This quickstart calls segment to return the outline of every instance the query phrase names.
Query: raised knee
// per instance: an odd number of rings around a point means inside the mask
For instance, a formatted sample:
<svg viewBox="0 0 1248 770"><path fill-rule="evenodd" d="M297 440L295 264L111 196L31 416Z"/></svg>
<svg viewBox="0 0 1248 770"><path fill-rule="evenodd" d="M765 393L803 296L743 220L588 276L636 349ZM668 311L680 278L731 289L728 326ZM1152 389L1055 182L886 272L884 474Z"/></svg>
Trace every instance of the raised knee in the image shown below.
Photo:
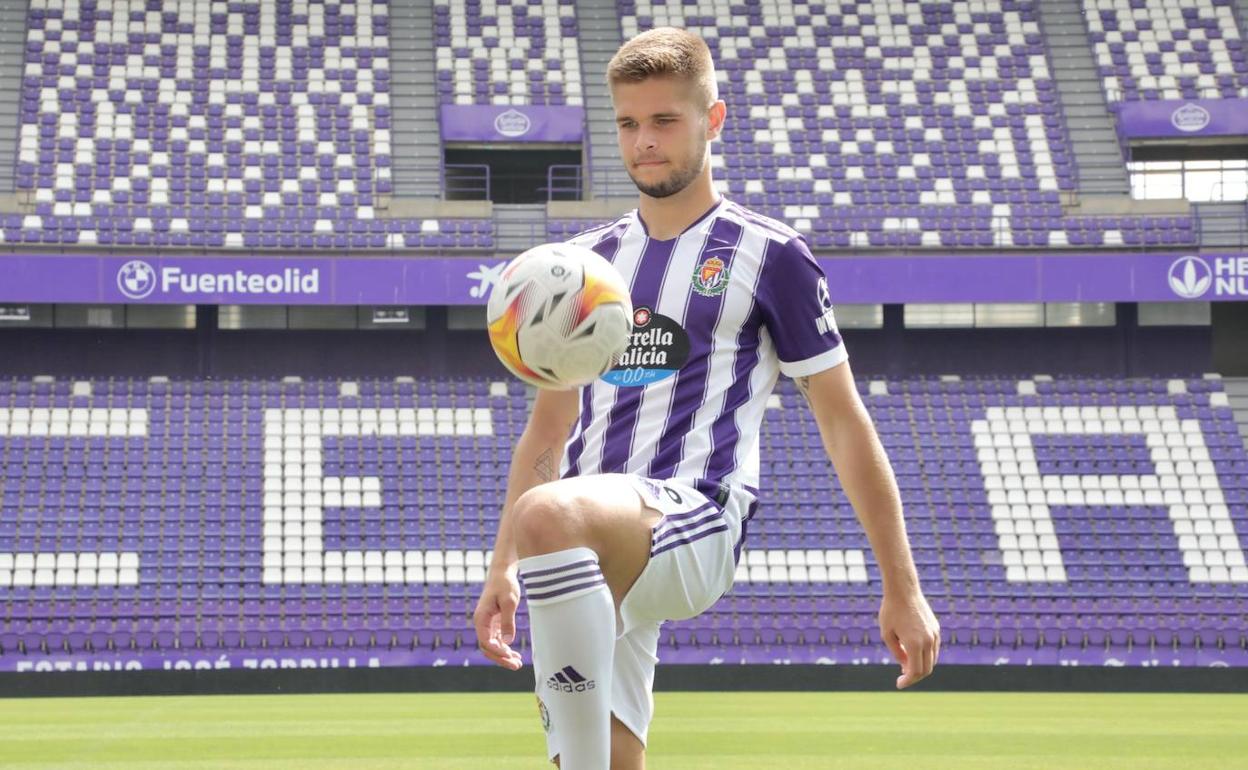
<svg viewBox="0 0 1248 770"><path fill-rule="evenodd" d="M556 551L584 544L583 509L575 497L558 489L558 485L544 485L525 492L516 500L511 514L513 534L518 551L523 555L532 555Z"/></svg>

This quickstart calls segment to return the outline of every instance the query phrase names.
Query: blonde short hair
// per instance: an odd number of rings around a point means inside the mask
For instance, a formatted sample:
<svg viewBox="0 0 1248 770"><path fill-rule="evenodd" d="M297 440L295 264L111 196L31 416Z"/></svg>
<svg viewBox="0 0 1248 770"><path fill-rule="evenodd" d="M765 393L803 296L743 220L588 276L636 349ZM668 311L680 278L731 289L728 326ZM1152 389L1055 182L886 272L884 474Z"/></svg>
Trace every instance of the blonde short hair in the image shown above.
<svg viewBox="0 0 1248 770"><path fill-rule="evenodd" d="M701 37L685 30L671 27L651 29L634 37L621 46L608 65L607 78L610 87L620 83L638 83L653 77L670 77L686 81L693 86L704 107L709 107L719 98L713 59L708 46Z"/></svg>

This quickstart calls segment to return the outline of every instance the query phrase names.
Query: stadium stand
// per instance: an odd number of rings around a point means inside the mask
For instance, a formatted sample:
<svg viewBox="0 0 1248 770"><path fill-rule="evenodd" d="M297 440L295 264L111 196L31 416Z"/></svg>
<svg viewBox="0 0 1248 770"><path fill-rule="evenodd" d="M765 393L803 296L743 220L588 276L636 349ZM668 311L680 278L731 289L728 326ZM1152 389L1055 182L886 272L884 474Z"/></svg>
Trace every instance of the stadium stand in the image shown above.
<svg viewBox="0 0 1248 770"><path fill-rule="evenodd" d="M962 1L935 4L895 1L831 6L776 0L731 5L731 16L713 1L673 6L642 0L619 0L624 36L667 23L687 26L706 38L719 64L721 93L733 110L714 161L727 194L746 205L793 224L817 249L859 247L1143 246L1189 244L1196 238L1191 217L1073 216L1064 213L1062 194L1078 190L1067 133L1033 2L1007 2L987 11L982 3ZM595 223L558 221L548 225L552 237L582 230Z"/></svg>
<svg viewBox="0 0 1248 770"><path fill-rule="evenodd" d="M510 450L527 417L528 400L520 385L463 377L409 380L0 380L0 660L7 669L77 662L196 660L228 656L365 656L389 666L478 659L468 618L501 505ZM896 470L923 586L948 628L942 659L950 662L1162 660L1168 664L1248 663L1248 624L1237 608L1248 596L1244 551L1248 526L1248 461L1220 381L1207 379L1035 379L865 381L860 387ZM786 382L772 400L762 434L764 489L733 591L705 617L666 626L661 655L675 662L880 659L886 655L874 620L880 585L874 561L795 389Z"/></svg>
<svg viewBox="0 0 1248 770"><path fill-rule="evenodd" d="M528 416L529 398L518 384L457 377L386 380L0 379L0 669L207 665L219 660L367 658L382 666L482 662L468 620L501 508L511 449ZM969 379L865 380L860 387L896 471L923 585L946 630L942 662L1248 665L1248 458L1219 379ZM109 248L496 250L494 219L391 217L393 141L389 0L274 0L270 2L30 0L15 182L23 213L0 213L3 244ZM625 37L660 24L682 24L705 36L718 62L730 126L713 151L717 177L727 195L804 231L815 250L1177 247L1198 241L1192 216L1071 215L1071 203L1082 192L1036 0L812 3L795 0L611 0ZM878 633L879 571L795 389L783 383L762 427L764 489L733 591L704 617L665 625L661 656L671 662L889 661ZM436 100L445 105L585 105L576 0L435 0L432 6ZM1109 101L1248 96L1248 63L1229 0L1081 0ZM550 239L565 239L598 221L558 217L544 223Z"/></svg>
<svg viewBox="0 0 1248 770"><path fill-rule="evenodd" d="M434 6L437 47L437 74L439 95L444 104L524 104L581 105L583 100L577 40L578 32L573 0L542 0L538 2L512 2L508 0L439 0Z"/></svg>
<svg viewBox="0 0 1248 770"><path fill-rule="evenodd" d="M6 243L221 248L492 248L492 221L445 222L384 217L385 198L392 194L387 3L383 0L341 4L307 0L255 3L174 2L143 11L119 0L35 0L30 6L16 189L30 197L34 213L5 216L3 235Z"/></svg>
<svg viewBox="0 0 1248 770"><path fill-rule="evenodd" d="M1230 0L1084 0L1085 17L1107 97L1111 101L1162 99L1237 98L1248 96L1248 59Z"/></svg>
<svg viewBox="0 0 1248 770"><path fill-rule="evenodd" d="M34 212L4 216L5 243L210 248L493 249L492 220L444 222L387 216L392 163L388 5L384 0L341 5L313 0L220 4L182 2L116 19L114 0L35 1L30 7L16 183ZM735 110L714 158L728 195L792 224L818 248L1161 246L1192 244L1197 236L1191 216L1071 216L1062 206L1079 185L1034 3L1020 0L989 9L971 0L827 6L776 0L724 7L710 0L677 6L619 0L624 35L664 23L684 24L706 36L721 66L722 91ZM451 0L434 6L438 97L444 103L580 104L582 99L575 6L570 0L524 4ZM1198 87L1213 76L1222 90L1241 88L1246 64L1226 5L1207 13L1165 11L1161 18L1189 22L1215 40L1173 40L1179 65L1233 73L1195 76ZM1169 68L1171 52L1129 54ZM553 224L551 234L584 229L584 223ZM1188 82L1185 69L1160 81Z"/></svg>

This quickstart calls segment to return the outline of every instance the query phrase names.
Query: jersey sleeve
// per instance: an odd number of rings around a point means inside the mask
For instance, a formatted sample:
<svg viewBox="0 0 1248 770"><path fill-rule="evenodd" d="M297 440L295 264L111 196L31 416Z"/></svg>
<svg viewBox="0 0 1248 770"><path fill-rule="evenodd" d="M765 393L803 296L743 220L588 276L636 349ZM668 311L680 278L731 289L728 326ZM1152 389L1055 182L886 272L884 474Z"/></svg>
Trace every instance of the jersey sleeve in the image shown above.
<svg viewBox="0 0 1248 770"><path fill-rule="evenodd" d="M837 366L848 359L848 354L836 323L826 276L801 236L796 236L786 243L773 245L764 259L757 297L765 324L776 348L782 373L790 377L808 376Z"/></svg>

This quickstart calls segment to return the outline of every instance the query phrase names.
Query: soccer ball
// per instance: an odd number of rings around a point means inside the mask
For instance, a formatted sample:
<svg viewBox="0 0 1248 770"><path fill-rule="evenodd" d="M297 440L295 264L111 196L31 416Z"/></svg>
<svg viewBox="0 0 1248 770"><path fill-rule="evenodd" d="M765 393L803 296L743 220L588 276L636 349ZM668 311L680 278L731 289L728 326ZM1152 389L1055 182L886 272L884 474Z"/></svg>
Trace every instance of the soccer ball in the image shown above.
<svg viewBox="0 0 1248 770"><path fill-rule="evenodd" d="M633 311L629 290L621 275L609 262L588 248L565 243L550 243L534 247L516 257L507 265L487 300L488 335L495 352L506 367L521 380L541 388L564 390L588 384L613 367L629 344Z"/></svg>

